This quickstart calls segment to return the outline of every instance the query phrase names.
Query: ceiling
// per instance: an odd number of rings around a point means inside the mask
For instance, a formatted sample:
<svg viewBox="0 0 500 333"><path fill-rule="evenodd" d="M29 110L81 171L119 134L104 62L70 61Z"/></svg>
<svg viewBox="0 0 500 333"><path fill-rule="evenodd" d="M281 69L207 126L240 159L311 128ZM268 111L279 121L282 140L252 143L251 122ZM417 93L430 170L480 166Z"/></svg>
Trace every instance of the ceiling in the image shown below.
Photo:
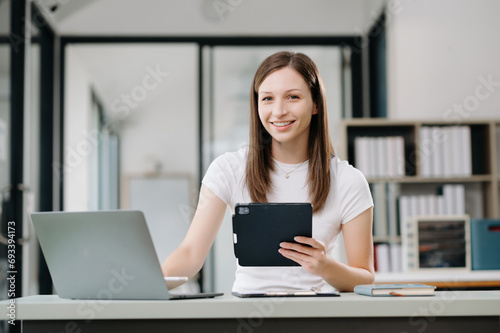
<svg viewBox="0 0 500 333"><path fill-rule="evenodd" d="M73 36L132 35L164 36L173 35L348 35L355 35L366 29L378 13L385 0L238 0L105 0L35 0L46 8L60 34Z"/></svg>

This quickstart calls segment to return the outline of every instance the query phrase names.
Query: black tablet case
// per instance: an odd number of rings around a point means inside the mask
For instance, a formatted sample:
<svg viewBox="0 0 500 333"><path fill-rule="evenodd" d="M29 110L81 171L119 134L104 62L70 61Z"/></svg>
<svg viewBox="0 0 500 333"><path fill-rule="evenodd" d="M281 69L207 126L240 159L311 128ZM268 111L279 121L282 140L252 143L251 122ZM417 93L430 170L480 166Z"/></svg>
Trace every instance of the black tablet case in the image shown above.
<svg viewBox="0 0 500 333"><path fill-rule="evenodd" d="M312 205L309 203L252 203L248 204L236 204L233 219L234 247L235 256L238 260L240 266L300 266L297 263L284 257L278 252L281 242L294 242L294 236L301 236L312 237Z"/></svg>

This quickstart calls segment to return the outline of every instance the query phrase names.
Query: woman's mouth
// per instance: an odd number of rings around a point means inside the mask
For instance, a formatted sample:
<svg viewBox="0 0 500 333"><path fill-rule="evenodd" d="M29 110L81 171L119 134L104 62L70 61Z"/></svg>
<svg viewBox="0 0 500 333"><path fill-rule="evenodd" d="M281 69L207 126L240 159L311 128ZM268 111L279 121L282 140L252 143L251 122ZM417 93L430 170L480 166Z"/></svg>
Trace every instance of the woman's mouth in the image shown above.
<svg viewBox="0 0 500 333"><path fill-rule="evenodd" d="M286 127L292 124L295 121L283 121L281 122L271 122L274 126L279 127Z"/></svg>
<svg viewBox="0 0 500 333"><path fill-rule="evenodd" d="M274 129L274 130L279 132L286 131L290 128L295 121L275 121L271 123Z"/></svg>

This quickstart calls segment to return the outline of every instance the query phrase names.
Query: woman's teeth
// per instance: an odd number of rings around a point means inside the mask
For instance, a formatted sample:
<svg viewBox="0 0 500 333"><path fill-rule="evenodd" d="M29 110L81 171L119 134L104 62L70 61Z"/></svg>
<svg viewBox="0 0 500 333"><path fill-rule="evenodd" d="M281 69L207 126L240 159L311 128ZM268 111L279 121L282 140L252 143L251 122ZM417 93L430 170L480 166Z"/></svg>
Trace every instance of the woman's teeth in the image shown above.
<svg viewBox="0 0 500 333"><path fill-rule="evenodd" d="M274 125L280 127L287 126L291 124L292 122L293 124L293 121L289 121L287 122L273 122Z"/></svg>

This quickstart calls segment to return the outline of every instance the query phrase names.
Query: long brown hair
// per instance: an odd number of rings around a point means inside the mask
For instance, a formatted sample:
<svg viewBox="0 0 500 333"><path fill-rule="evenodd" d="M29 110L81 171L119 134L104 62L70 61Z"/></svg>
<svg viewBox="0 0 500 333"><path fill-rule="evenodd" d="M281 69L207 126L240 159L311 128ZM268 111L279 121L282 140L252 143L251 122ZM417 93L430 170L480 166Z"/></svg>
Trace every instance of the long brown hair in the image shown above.
<svg viewBox="0 0 500 333"><path fill-rule="evenodd" d="M281 68L288 67L298 72L303 78L310 89L313 101L317 108L317 114L312 115L309 134L308 155L309 160L308 177L309 193L314 212L320 211L324 206L330 190L330 164L334 151L329 134L326 102L324 86L317 68L313 61L306 54L283 51L274 54L265 59L257 70L252 83L250 98L251 117L250 122L250 146L246 168L246 183L252 202L267 202L267 194L272 188L270 172L275 170L272 162L271 147L272 138L260 121L258 111L258 89L267 76Z"/></svg>

